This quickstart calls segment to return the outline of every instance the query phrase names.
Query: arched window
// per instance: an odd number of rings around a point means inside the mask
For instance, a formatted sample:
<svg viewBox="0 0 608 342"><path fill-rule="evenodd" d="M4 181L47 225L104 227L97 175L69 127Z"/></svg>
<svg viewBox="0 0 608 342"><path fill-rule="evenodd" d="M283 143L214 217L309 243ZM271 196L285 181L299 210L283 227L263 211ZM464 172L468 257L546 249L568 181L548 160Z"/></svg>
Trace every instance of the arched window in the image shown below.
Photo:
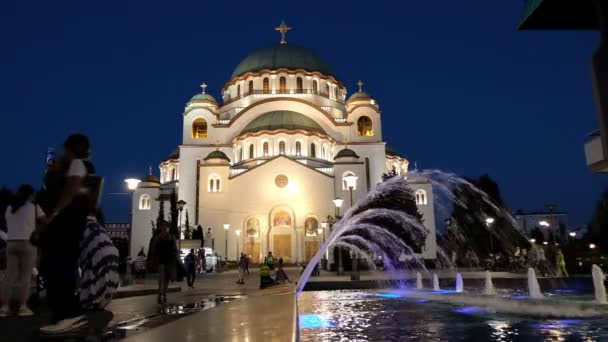
<svg viewBox="0 0 608 342"><path fill-rule="evenodd" d="M249 218L246 223L246 236L249 238L256 238L259 236L260 226L260 221L256 218Z"/></svg>
<svg viewBox="0 0 608 342"><path fill-rule="evenodd" d="M326 83L325 86L325 94L328 98L329 96L330 89L329 87L329 83Z"/></svg>
<svg viewBox="0 0 608 342"><path fill-rule="evenodd" d="M296 156L301 156L301 144L298 140L298 142L296 142L295 147L295 152Z"/></svg>
<svg viewBox="0 0 608 342"><path fill-rule="evenodd" d="M345 191L349 191L348 182L347 184L346 178L350 176L356 176L354 172L350 171L345 171L342 176L342 180L343 190ZM356 181L353 188L353 190L356 190Z"/></svg>
<svg viewBox="0 0 608 342"><path fill-rule="evenodd" d="M252 94L253 92L253 82L251 79L248 84L248 94Z"/></svg>
<svg viewBox="0 0 608 342"><path fill-rule="evenodd" d="M173 168L171 170L171 181L173 181L177 180L177 175L176 170L177 169Z"/></svg>
<svg viewBox="0 0 608 342"><path fill-rule="evenodd" d="M240 85L241 84L237 85L237 98L240 98L241 94L241 87Z"/></svg>
<svg viewBox="0 0 608 342"><path fill-rule="evenodd" d="M310 148L310 157L312 158L316 158L316 147L314 143L311 143Z"/></svg>
<svg viewBox="0 0 608 342"><path fill-rule="evenodd" d="M316 218L310 217L305 220L304 226L305 224L305 235L310 237L311 236L317 236L318 234L318 221Z"/></svg>
<svg viewBox="0 0 608 342"><path fill-rule="evenodd" d="M142 210L150 210L151 208L151 199L150 195L146 194L142 194L139 199L139 209Z"/></svg>
<svg viewBox="0 0 608 342"><path fill-rule="evenodd" d="M297 77L296 82L297 93L302 93L303 91L303 81L301 77Z"/></svg>
<svg viewBox="0 0 608 342"><path fill-rule="evenodd" d="M215 174L211 174L208 178L208 192L221 192L221 179L219 175Z"/></svg>
<svg viewBox="0 0 608 342"><path fill-rule="evenodd" d="M419 189L415 191L415 196L416 204L419 205L427 205L427 196L426 191L422 189Z"/></svg>
<svg viewBox="0 0 608 342"><path fill-rule="evenodd" d="M243 159L243 149L241 148L239 148L239 161L242 161Z"/></svg>
<svg viewBox="0 0 608 342"><path fill-rule="evenodd" d="M365 116L361 116L357 121L357 132L359 136L373 136L373 130L372 121L369 117Z"/></svg>
<svg viewBox="0 0 608 342"><path fill-rule="evenodd" d="M269 152L269 146L268 142L264 142L263 145L263 156L268 156Z"/></svg>
<svg viewBox="0 0 608 342"><path fill-rule="evenodd" d="M335 87L334 90L334 98L337 99L338 99L339 91L338 87Z"/></svg>
<svg viewBox="0 0 608 342"><path fill-rule="evenodd" d="M315 80L314 79L312 85L313 89L313 93L316 94L318 93L318 82Z"/></svg>
<svg viewBox="0 0 608 342"><path fill-rule="evenodd" d="M254 157L254 145L252 144L250 145L249 146L249 159L253 159Z"/></svg>
<svg viewBox="0 0 608 342"><path fill-rule="evenodd" d="M267 77L263 79L263 92L264 94L268 94L270 89L269 88L269 80Z"/></svg>
<svg viewBox="0 0 608 342"><path fill-rule="evenodd" d="M322 159L326 159L326 147L324 146L322 146L321 153L321 157Z"/></svg>
<svg viewBox="0 0 608 342"><path fill-rule="evenodd" d="M285 155L285 141L280 141L279 144L279 154L281 155Z"/></svg>
<svg viewBox="0 0 608 342"><path fill-rule="evenodd" d="M195 139L206 139L208 136L207 123L205 119L201 118L198 118L193 121L192 128L192 138Z"/></svg>
<svg viewBox="0 0 608 342"><path fill-rule="evenodd" d="M282 93L286 93L286 78L284 77L280 77L279 82L279 92Z"/></svg>

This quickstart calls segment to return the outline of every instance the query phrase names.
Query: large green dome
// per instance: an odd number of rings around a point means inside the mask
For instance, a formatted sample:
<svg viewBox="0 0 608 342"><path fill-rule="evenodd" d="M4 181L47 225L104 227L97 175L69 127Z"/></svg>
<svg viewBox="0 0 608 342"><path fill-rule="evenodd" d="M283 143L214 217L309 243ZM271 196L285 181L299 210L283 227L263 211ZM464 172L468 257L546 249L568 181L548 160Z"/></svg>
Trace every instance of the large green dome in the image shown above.
<svg viewBox="0 0 608 342"><path fill-rule="evenodd" d="M264 114L251 121L243 130L240 134L251 133L266 130L276 130L280 129L295 130L302 130L311 131L323 134L326 132L312 119L300 113L292 111L273 111Z"/></svg>
<svg viewBox="0 0 608 342"><path fill-rule="evenodd" d="M255 72L267 69L273 70L283 68L294 70L297 69L303 69L310 72L317 71L325 75L329 75L334 76L332 68L321 59L315 52L310 49L291 44L277 44L267 47L256 49L241 61L232 74L232 78L242 75L248 72Z"/></svg>

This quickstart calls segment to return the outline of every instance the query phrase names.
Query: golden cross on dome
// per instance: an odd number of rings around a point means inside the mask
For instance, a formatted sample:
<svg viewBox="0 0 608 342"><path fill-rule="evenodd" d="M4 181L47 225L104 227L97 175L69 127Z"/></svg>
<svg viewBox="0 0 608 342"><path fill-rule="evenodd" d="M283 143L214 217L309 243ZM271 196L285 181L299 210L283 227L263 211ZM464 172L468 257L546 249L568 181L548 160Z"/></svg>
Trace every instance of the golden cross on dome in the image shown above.
<svg viewBox="0 0 608 342"><path fill-rule="evenodd" d="M362 87L364 84L360 79L357 83L357 84L359 88L359 92L362 92Z"/></svg>
<svg viewBox="0 0 608 342"><path fill-rule="evenodd" d="M288 27L285 23L283 19L279 27L274 28L275 30L280 32L281 34L281 39L280 43L283 44L287 44L286 38L286 34L290 29L291 31L291 27Z"/></svg>
<svg viewBox="0 0 608 342"><path fill-rule="evenodd" d="M200 87L202 88L202 93L205 94L205 90L208 85L207 84L203 82Z"/></svg>

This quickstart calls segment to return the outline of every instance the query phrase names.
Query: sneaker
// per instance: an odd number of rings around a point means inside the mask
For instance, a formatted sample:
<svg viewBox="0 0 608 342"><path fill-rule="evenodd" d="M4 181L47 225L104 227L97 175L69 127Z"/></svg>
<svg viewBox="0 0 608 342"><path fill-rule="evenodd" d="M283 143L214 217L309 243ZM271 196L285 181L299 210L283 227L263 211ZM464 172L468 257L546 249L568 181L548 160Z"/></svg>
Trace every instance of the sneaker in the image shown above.
<svg viewBox="0 0 608 342"><path fill-rule="evenodd" d="M9 306L2 306L0 309L0 317L8 317L10 315L10 311L8 307Z"/></svg>
<svg viewBox="0 0 608 342"><path fill-rule="evenodd" d="M22 306L19 310L17 314L19 316L30 316L34 315L34 314L28 307L24 306Z"/></svg>
<svg viewBox="0 0 608 342"><path fill-rule="evenodd" d="M59 321L55 324L48 325L40 328L40 332L44 334L50 334L48 335L57 334L61 334L73 331L82 327L86 325L87 323L86 317L83 315L72 318L66 319Z"/></svg>

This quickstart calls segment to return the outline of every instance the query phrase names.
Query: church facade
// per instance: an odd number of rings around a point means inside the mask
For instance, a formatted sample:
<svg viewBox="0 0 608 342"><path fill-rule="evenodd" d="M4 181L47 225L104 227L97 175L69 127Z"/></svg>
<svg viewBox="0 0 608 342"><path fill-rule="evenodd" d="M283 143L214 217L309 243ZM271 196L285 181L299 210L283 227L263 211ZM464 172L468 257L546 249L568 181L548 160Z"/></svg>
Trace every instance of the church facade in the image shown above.
<svg viewBox="0 0 608 342"><path fill-rule="evenodd" d="M160 179L148 174L133 193L133 228L131 234L131 255L136 254L142 247L146 249L151 236L151 222L156 220L161 200L166 201L170 192L175 191L179 199L185 202L181 222L183 226L187 212L190 226L202 226L206 233L210 227L214 252L230 260L235 260L240 252L247 253L255 263L270 251L287 262L306 261L313 256L330 233L324 222L330 217L339 216L351 207L351 197L355 202L379 182L383 173L393 169L400 174L408 171L408 160L386 144L382 135L382 115L378 102L358 84L358 91L348 96L345 85L336 77L332 69L312 50L285 42L285 32L289 29L283 24L276 29L284 36L280 43L255 50L241 61L221 90L221 103L206 92L206 86L187 103L183 116L183 136L181 145L160 165ZM413 182L416 200L430 234L422 249L422 257L433 260L436 256L435 223L431 183ZM166 216L170 208L167 201L164 205Z"/></svg>

